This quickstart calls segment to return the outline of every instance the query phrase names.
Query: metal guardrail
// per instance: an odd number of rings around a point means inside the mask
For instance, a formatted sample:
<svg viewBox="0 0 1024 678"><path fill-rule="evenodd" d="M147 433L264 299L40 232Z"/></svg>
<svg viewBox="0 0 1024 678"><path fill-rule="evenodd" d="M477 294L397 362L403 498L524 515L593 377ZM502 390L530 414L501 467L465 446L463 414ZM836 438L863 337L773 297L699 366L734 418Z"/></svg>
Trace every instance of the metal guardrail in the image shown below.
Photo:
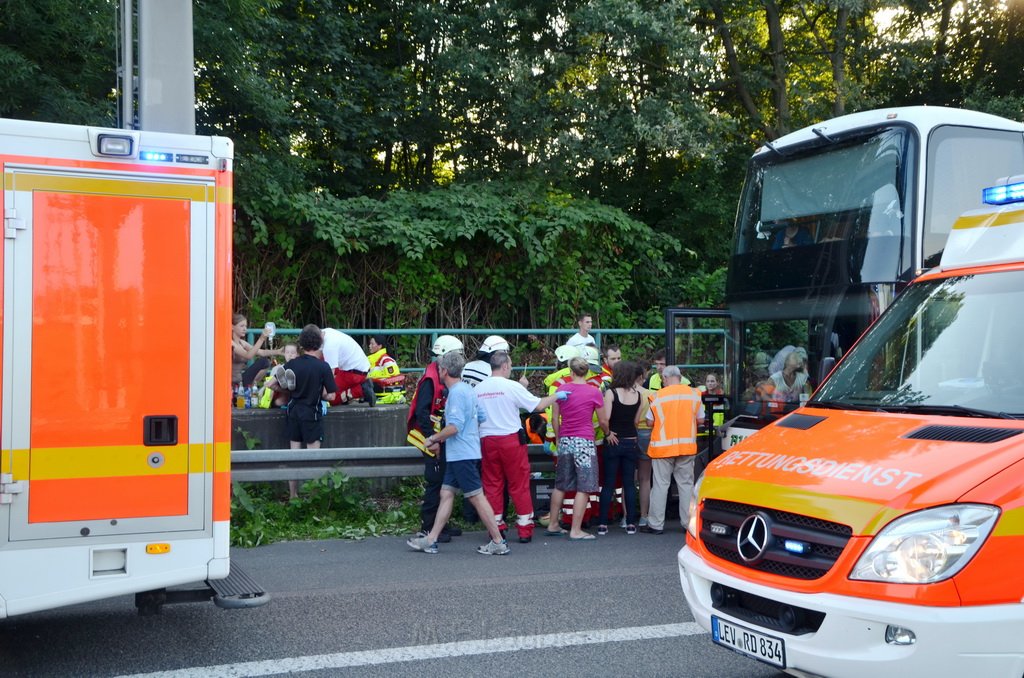
<svg viewBox="0 0 1024 678"><path fill-rule="evenodd" d="M428 336L431 344L442 334L473 336L497 335L507 338L533 335L538 336L562 336L567 338L575 333L577 329L517 328L478 329L458 328L397 328L385 329L347 328L343 332L352 336L366 336L379 333L391 336ZM664 328L605 328L591 330L591 334L600 347L603 335L618 336L664 336L665 332ZM719 363L676 363L683 370L708 370L713 369L724 370L724 366ZM551 365L513 365L513 374L525 374L529 372L551 371ZM685 334L726 336L721 329L699 329L686 330ZM301 329L278 327L275 336L286 337L299 336ZM252 327L247 332L247 341L254 344L261 331L262 327ZM425 370L417 366L402 366L402 373L419 374Z"/></svg>
<svg viewBox="0 0 1024 678"><path fill-rule="evenodd" d="M423 457L418 450L409 446L395 447L252 450L232 450L232 480L246 482L260 482L315 479L339 470L349 477L362 478L408 477L422 475L424 467ZM552 457L543 451L543 445L528 445L528 450L532 472L552 472L554 468Z"/></svg>

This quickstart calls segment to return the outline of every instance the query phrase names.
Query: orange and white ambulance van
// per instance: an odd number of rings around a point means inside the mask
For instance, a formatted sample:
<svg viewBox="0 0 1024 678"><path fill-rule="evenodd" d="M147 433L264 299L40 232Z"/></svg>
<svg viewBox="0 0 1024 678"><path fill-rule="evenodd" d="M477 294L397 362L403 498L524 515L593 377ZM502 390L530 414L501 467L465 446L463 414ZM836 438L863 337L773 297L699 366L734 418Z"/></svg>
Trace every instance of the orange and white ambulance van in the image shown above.
<svg viewBox="0 0 1024 678"><path fill-rule="evenodd" d="M224 580L229 573L230 444L229 359L231 300L232 144L228 139L5 120L0 120L4 223L0 365L0 618L128 593L157 592L149 606L170 601L160 593L167 587L205 580Z"/></svg>
<svg viewBox="0 0 1024 678"><path fill-rule="evenodd" d="M962 215L953 226L940 265L916 278L846 355L805 405L731 448L709 466L693 491L685 547L677 554L682 587L696 621L711 631L713 642L798 676L929 676L1024 676L1024 311L1024 177L1012 177L984 191L984 207Z"/></svg>

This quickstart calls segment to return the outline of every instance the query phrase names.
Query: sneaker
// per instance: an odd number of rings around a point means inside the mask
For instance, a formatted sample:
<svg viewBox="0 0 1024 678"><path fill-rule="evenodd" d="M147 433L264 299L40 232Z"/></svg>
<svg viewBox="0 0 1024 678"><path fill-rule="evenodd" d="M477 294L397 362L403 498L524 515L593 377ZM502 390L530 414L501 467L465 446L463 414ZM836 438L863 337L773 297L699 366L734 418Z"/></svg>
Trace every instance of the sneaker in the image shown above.
<svg viewBox="0 0 1024 678"><path fill-rule="evenodd" d="M648 521L647 517L641 517L639 520L638 526L642 528L642 527L646 527L648 525Z"/></svg>
<svg viewBox="0 0 1024 678"><path fill-rule="evenodd" d="M442 530L451 536L456 537L462 536L463 532L464 531L460 528L452 525L448 525Z"/></svg>
<svg viewBox="0 0 1024 678"><path fill-rule="evenodd" d="M623 517L620 522L619 527L623 529L627 527L626 519L627 518Z"/></svg>
<svg viewBox="0 0 1024 678"><path fill-rule="evenodd" d="M604 536L608 534L609 529L607 525L599 525L597 528L597 534L600 536Z"/></svg>
<svg viewBox="0 0 1024 678"><path fill-rule="evenodd" d="M283 378L280 382L286 390L293 391L296 387L296 376L292 369L286 369L283 374Z"/></svg>
<svg viewBox="0 0 1024 678"><path fill-rule="evenodd" d="M639 531L648 534L659 535L663 534L663 529L654 529L648 525L644 525L646 526L641 527Z"/></svg>
<svg viewBox="0 0 1024 678"><path fill-rule="evenodd" d="M406 541L408 546L414 550L430 554L438 554L438 548L436 543L432 542L425 536L417 536Z"/></svg>
<svg viewBox="0 0 1024 678"><path fill-rule="evenodd" d="M498 543L490 540L488 543L477 548L477 552L484 555L507 555L510 551L507 541L503 539L502 542Z"/></svg>
<svg viewBox="0 0 1024 678"><path fill-rule="evenodd" d="M628 524L625 529L627 535L634 535L637 533L637 529L636 525Z"/></svg>
<svg viewBox="0 0 1024 678"><path fill-rule="evenodd" d="M271 372L271 375L277 382L282 388L285 388L285 375L286 371L283 365L276 365Z"/></svg>
<svg viewBox="0 0 1024 678"><path fill-rule="evenodd" d="M451 543L451 535L445 530L440 533L435 543ZM421 531L417 532L415 536L418 538L426 537L429 531L423 528Z"/></svg>

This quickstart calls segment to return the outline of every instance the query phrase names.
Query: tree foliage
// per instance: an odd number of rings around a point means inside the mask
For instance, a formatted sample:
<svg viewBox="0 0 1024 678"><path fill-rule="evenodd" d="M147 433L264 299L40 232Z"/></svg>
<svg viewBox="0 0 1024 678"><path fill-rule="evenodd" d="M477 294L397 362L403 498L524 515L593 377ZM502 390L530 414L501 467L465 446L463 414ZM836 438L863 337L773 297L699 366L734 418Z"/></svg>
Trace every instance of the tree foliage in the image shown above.
<svg viewBox="0 0 1024 678"><path fill-rule="evenodd" d="M719 304L733 216L747 156L757 144L823 118L872 107L912 104L969 106L1020 119L1024 110L1024 4L996 0L509 0L194 0L197 120L201 132L228 136L236 142L235 305L257 318L347 326L570 325L574 311L585 305L603 326L657 323L662 305ZM0 83L4 92L0 115L72 123L113 124L117 3L113 0L0 0Z"/></svg>
<svg viewBox="0 0 1024 678"><path fill-rule="evenodd" d="M427 191L393 191L384 199L364 197L340 199L327 195L307 195L287 224L264 249L277 253L276 263L308 271L322 270L325 275L300 276L308 281L282 295L274 279L262 276L261 265L238 282L256 293L250 302L288 318L303 308L305 298L325 317L346 317L361 325L441 327L482 326L559 326L582 306L601 308L608 325L630 325L638 296L658 287L658 281L669 276L680 245L620 211L584 196L574 196L537 181L460 183ZM656 308L662 299L652 299L648 305Z"/></svg>

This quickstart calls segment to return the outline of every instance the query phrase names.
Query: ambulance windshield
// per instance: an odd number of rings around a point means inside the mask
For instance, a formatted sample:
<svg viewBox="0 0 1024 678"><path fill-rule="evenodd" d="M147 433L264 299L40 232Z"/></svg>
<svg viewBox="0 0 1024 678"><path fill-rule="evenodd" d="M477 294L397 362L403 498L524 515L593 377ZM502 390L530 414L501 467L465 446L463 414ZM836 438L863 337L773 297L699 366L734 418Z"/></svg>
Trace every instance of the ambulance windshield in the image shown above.
<svg viewBox="0 0 1024 678"><path fill-rule="evenodd" d="M1024 417L1024 363L1020 348L1024 339L1024 315L1015 311L1024 305L1024 271L1009 271L979 275L966 275L910 285L814 395L811 403L835 407L1005 418Z"/></svg>

